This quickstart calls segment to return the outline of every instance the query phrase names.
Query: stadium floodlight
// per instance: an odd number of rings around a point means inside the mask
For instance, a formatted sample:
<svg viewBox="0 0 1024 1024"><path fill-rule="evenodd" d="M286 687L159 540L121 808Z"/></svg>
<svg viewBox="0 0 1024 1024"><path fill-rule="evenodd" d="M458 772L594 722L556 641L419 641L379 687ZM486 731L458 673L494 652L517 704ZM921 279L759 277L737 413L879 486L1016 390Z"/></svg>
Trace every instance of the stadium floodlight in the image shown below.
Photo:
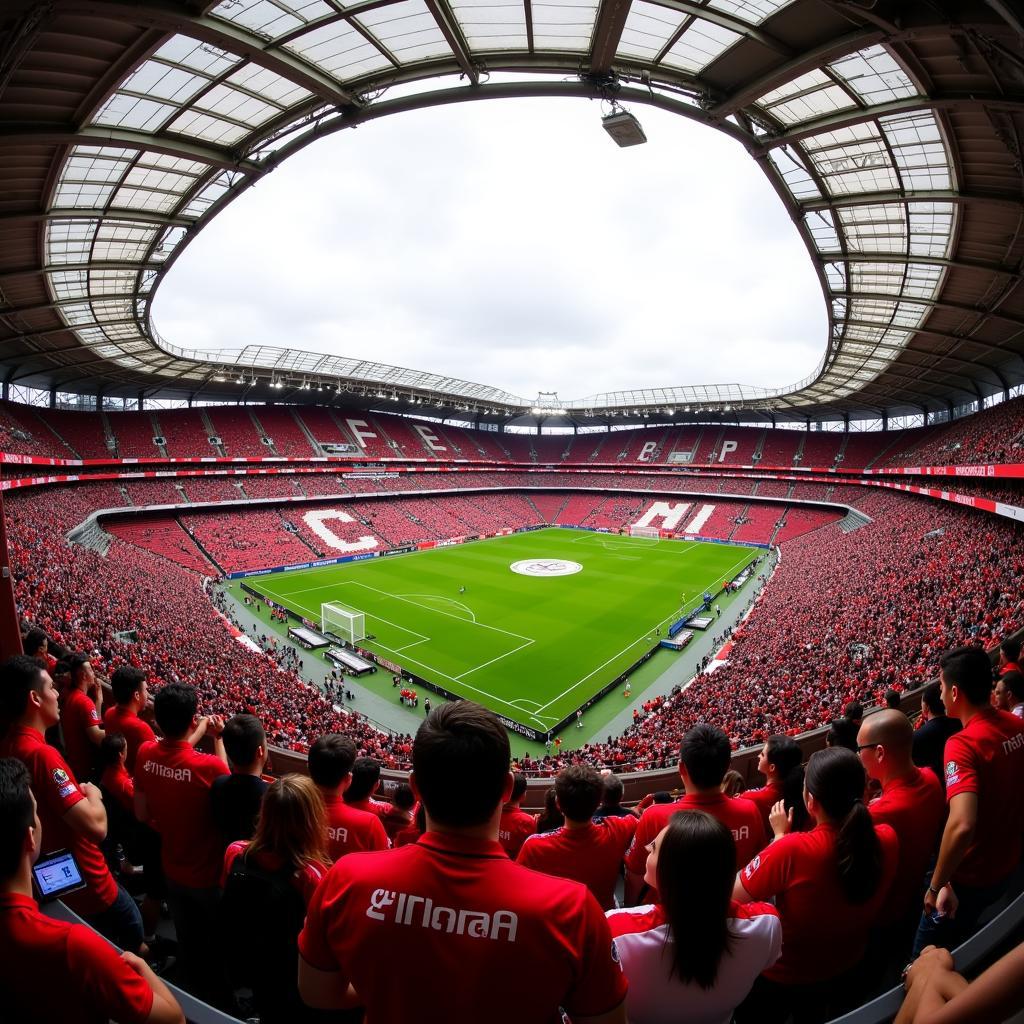
<svg viewBox="0 0 1024 1024"><path fill-rule="evenodd" d="M602 116L602 127L621 149L646 143L647 138L638 120L634 115L617 104L613 102L611 112Z"/></svg>

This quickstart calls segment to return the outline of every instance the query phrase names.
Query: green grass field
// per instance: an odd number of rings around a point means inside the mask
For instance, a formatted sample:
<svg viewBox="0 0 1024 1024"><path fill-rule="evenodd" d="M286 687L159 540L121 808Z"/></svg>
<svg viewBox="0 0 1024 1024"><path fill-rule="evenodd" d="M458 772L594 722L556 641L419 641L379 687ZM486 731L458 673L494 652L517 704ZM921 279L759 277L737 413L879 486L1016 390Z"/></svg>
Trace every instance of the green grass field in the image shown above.
<svg viewBox="0 0 1024 1024"><path fill-rule="evenodd" d="M677 618L681 606L691 607L705 590L719 591L722 581L733 578L759 551L748 547L621 537L584 531L552 528L473 543L251 579L248 583L276 602L319 623L322 603L335 602L365 613L366 631L375 637L361 644L456 694L474 699L523 724L545 731L569 715L656 644L654 631ZM545 576L520 575L510 569L512 562L541 560L541 573L557 559L579 563L583 568L571 575Z"/></svg>

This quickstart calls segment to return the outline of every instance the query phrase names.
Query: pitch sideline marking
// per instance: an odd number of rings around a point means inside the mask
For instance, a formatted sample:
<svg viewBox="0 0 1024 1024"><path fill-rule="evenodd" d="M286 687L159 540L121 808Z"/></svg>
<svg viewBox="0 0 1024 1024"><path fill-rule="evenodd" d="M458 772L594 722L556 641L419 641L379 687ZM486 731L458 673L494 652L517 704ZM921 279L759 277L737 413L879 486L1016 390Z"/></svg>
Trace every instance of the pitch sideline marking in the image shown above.
<svg viewBox="0 0 1024 1024"><path fill-rule="evenodd" d="M622 650L608 658L607 662L603 662L592 672L588 672L586 676L574 682L570 687L549 700L543 708L539 709L538 714L543 711L547 711L554 703L570 693L582 683L584 683L617 657L621 657L631 648L650 636L650 630L648 630L636 638L631 644L627 644ZM743 557L724 574L727 578L738 566L743 564L750 555Z"/></svg>
<svg viewBox="0 0 1024 1024"><path fill-rule="evenodd" d="M468 621L471 621L474 625L479 624L476 619L475 613L465 604L456 600L438 595L426 594L414 594L392 595L396 597L411 598L420 598L435 601L445 602L463 610L467 612L470 617ZM439 610L430 608L429 610Z"/></svg>

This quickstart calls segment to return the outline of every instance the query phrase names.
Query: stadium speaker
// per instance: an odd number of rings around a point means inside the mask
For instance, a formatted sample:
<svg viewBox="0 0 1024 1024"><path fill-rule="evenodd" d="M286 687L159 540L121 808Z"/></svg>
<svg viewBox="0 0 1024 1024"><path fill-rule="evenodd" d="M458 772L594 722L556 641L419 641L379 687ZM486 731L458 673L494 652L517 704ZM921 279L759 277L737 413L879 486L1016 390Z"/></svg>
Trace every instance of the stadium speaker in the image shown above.
<svg viewBox="0 0 1024 1024"><path fill-rule="evenodd" d="M643 144L647 142L646 136L638 120L632 113L620 109L602 117L602 126L619 147L623 148Z"/></svg>

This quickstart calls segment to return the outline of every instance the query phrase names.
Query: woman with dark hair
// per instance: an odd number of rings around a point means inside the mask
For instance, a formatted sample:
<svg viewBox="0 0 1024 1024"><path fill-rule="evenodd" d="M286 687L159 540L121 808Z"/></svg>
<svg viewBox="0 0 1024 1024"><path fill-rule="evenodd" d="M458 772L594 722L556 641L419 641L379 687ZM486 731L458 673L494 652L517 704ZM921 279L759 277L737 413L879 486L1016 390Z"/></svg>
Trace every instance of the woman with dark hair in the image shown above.
<svg viewBox="0 0 1024 1024"><path fill-rule="evenodd" d="M784 941L782 957L758 982L738 1013L738 1020L764 1024L785 1020L790 1013L798 1024L827 1020L856 1002L861 995L852 976L865 951L870 927L877 921L897 868L898 844L894 831L887 825L875 826L863 800L867 775L858 756L843 747L830 747L812 754L806 767L804 801L815 826L810 832L791 832L790 814L780 800L769 817L775 840L738 874L732 896L740 902L774 899L782 920Z"/></svg>
<svg viewBox="0 0 1024 1024"><path fill-rule="evenodd" d="M761 812L766 828L769 828L769 817L772 807L781 799L785 799L787 795L787 780L798 779L797 791L802 790L802 751L793 738L787 735L777 734L768 738L759 755L756 769L766 778L766 785L759 789L747 790L738 794L742 798L755 803Z"/></svg>
<svg viewBox="0 0 1024 1024"><path fill-rule="evenodd" d="M630 1024L719 1024L730 1021L734 1009L751 988L759 974L779 958L782 933L779 917L771 905L750 903L742 907L732 900L735 842L730 830L706 812L693 810L676 813L649 846L645 881L658 895L658 904L607 912L616 952L630 985L626 1006Z"/></svg>

